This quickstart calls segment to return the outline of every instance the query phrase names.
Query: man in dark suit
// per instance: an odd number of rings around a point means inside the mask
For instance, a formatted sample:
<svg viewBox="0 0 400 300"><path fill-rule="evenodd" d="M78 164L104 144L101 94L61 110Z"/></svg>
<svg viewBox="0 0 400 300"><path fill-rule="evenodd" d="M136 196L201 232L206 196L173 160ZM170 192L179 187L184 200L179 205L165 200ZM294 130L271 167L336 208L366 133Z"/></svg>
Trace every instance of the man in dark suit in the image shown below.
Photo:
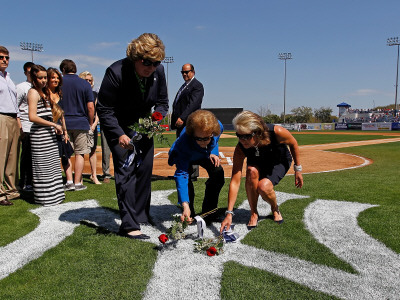
<svg viewBox="0 0 400 300"><path fill-rule="evenodd" d="M136 133L128 127L138 122L140 118L146 117L151 113L153 106L155 111L165 116L168 111L168 96L164 69L161 63L165 56L165 48L163 43L156 34L144 33L129 44L126 52L127 57L116 62L107 68L98 96L97 112L104 131L105 136L112 153L114 165L116 191L121 218L120 235L134 239L149 239L148 235L143 234L139 226L150 222L149 217L151 190L151 181L154 153L154 146L153 139L145 135L139 140L131 144L131 139ZM132 163L126 163L127 157L131 157L134 149L136 153Z"/></svg>
<svg viewBox="0 0 400 300"><path fill-rule="evenodd" d="M189 115L193 112L201 108L201 106L204 94L204 89L202 83L195 78L195 72L193 64L183 64L181 72L182 76L185 82L178 91L173 104L173 110L171 118L171 128L176 130L176 136L178 137L183 129L186 125L186 121ZM199 165L193 165L190 171L191 179L195 181L199 175Z"/></svg>
<svg viewBox="0 0 400 300"><path fill-rule="evenodd" d="M175 98L173 105L173 110L171 118L171 128L176 130L176 136L178 137L185 126L188 116L193 112L201 108L201 106L204 94L204 89L202 83L195 78L195 72L194 68L192 64L184 64L182 68L181 74L185 82L181 87L178 92Z"/></svg>

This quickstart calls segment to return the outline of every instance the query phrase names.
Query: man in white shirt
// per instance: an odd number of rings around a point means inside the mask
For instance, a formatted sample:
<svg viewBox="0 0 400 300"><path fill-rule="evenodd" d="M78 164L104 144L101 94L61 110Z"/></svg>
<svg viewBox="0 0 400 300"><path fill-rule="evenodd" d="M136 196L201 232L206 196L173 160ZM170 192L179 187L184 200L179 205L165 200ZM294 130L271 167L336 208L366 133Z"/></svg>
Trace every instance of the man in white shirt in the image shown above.
<svg viewBox="0 0 400 300"><path fill-rule="evenodd" d="M0 138L0 205L7 206L13 205L13 203L8 200L19 198L20 195L17 189L16 184L18 177L17 167L18 163L18 147L21 127L19 110L17 105L16 92L16 88L9 75L6 71L10 58L8 49L4 46L0 46Z"/></svg>
<svg viewBox="0 0 400 300"><path fill-rule="evenodd" d="M31 67L35 64L31 62L26 62L23 67L24 73L26 76L27 80L21 83L16 86L17 92L17 100L18 106L20 113L20 119L22 127L21 146L20 175L19 187L24 191L29 192L33 192L32 183L32 162L30 142L30 131L32 123L29 120L27 95L29 90L32 86L30 74Z"/></svg>

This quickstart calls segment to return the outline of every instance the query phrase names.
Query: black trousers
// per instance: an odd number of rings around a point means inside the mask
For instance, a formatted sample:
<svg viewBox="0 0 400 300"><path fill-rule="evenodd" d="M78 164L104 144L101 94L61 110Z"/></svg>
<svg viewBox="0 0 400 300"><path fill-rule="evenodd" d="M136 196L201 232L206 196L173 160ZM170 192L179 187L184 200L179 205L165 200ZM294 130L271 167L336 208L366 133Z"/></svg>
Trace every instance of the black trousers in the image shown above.
<svg viewBox="0 0 400 300"><path fill-rule="evenodd" d="M149 223L149 215L151 195L151 178L153 165L154 151L154 146L153 139L143 138L137 144L136 151L139 152L134 161L129 167L123 168L123 165L127 157L127 151L116 144L109 145L112 152L114 167L116 191L121 219L122 222L119 230L127 232L135 230L140 230L140 224ZM137 164L140 159L140 165Z"/></svg>
<svg viewBox="0 0 400 300"><path fill-rule="evenodd" d="M222 166L216 167L214 165L208 157L207 159L199 160L192 163L198 165L199 165L205 169L208 173L209 177L205 184L206 185L204 198L202 206L202 213L208 212L218 207L218 201L220 192L225 182L224 175L224 171ZM189 179L188 187L189 195L189 205L191 212L191 217L195 216L194 204L193 206L195 196L193 183L191 179Z"/></svg>
<svg viewBox="0 0 400 300"><path fill-rule="evenodd" d="M29 185L32 185L32 161L31 150L30 137L30 133L24 133L22 138L21 139L21 148L20 169L20 177L19 186L22 190L25 186Z"/></svg>

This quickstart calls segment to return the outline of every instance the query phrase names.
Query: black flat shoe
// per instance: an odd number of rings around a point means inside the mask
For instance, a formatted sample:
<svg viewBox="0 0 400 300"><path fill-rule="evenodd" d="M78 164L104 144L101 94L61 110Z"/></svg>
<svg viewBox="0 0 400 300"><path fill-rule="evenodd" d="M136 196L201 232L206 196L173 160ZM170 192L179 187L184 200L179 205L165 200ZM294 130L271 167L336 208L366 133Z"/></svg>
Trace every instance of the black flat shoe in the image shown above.
<svg viewBox="0 0 400 300"><path fill-rule="evenodd" d="M247 228L249 231L257 227L257 225L251 226L247 225Z"/></svg>
<svg viewBox="0 0 400 300"><path fill-rule="evenodd" d="M143 240L147 240L150 239L150 236L149 236L145 234L136 235L132 235L126 234L126 237L133 239Z"/></svg>
<svg viewBox="0 0 400 300"><path fill-rule="evenodd" d="M142 233L143 234L135 235L131 235L125 232L120 232L122 231L118 232L118 235L124 237L128 238L133 239L145 240L150 239L150 236L147 235Z"/></svg>

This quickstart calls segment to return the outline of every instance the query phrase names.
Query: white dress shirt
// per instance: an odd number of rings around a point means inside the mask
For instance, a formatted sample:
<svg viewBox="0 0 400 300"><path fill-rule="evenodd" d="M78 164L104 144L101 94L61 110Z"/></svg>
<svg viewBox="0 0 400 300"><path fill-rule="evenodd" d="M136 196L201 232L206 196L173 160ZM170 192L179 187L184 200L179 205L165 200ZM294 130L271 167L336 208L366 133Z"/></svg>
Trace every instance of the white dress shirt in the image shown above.
<svg viewBox="0 0 400 300"><path fill-rule="evenodd" d="M20 113L17 104L16 92L16 88L8 73L4 71L4 73L0 71L0 113L8 113L17 114L17 117L20 117Z"/></svg>
<svg viewBox="0 0 400 300"><path fill-rule="evenodd" d="M22 126L23 132L28 133L29 133L32 125L32 122L29 121L28 106L27 95L29 90L32 86L31 82L26 81L21 83L16 86L17 97L17 101L20 113L20 119Z"/></svg>

